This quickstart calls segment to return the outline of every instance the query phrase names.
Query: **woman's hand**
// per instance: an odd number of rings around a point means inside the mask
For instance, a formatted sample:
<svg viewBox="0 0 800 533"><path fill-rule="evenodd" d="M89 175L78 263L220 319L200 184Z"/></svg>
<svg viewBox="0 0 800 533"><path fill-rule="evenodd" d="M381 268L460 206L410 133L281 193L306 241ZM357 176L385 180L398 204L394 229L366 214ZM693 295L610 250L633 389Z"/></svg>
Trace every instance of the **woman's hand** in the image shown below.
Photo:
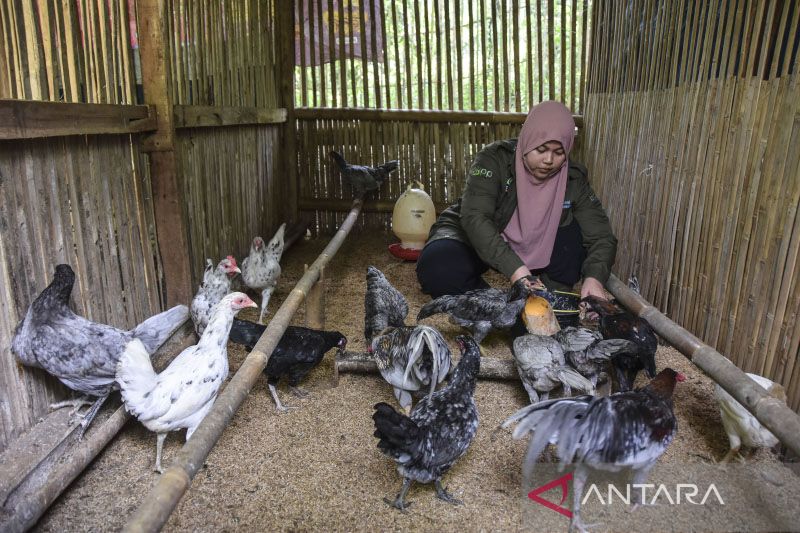
<svg viewBox="0 0 800 533"><path fill-rule="evenodd" d="M591 295L603 300L607 299L604 289L603 285L597 279L590 277L586 277L583 281L581 289L581 299Z"/></svg>
<svg viewBox="0 0 800 533"><path fill-rule="evenodd" d="M538 277L534 277L528 268L523 265L516 270L512 275L510 279L512 284L520 279L527 278L523 283L525 284L528 290L545 290L546 288L542 282L540 281Z"/></svg>

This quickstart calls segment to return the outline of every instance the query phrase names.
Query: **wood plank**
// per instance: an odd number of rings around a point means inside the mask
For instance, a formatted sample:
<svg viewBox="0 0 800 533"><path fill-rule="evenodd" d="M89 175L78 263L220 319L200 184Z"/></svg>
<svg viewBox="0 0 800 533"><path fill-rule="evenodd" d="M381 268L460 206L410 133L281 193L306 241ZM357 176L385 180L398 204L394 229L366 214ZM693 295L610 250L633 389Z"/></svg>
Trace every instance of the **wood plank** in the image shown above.
<svg viewBox="0 0 800 533"><path fill-rule="evenodd" d="M415 110L390 110L343 108L338 109L328 108L295 108L295 116L299 119L335 119L389 121L451 122L456 123L465 123L480 122L492 124L522 124L527 116L527 113L476 111L463 112L459 111ZM573 115L577 128L583 128L584 120L583 115Z"/></svg>
<svg viewBox="0 0 800 533"><path fill-rule="evenodd" d="M271 109L260 107L235 107L188 105L174 105L173 109L174 115L174 127L178 129L182 128L213 127L256 124L278 124L287 122L287 112L286 108Z"/></svg>
<svg viewBox="0 0 800 533"><path fill-rule="evenodd" d="M310 197L301 197L299 201L299 209L302 211L325 211L348 212L352 207L352 200L345 198L337 199L333 198L329 199L327 198L323 199ZM368 199L364 203L362 211L376 213L391 213L394 208L395 202L391 200L372 200ZM437 213L439 213L451 205L443 202L434 202ZM343 191L345 195L349 193L346 186Z"/></svg>
<svg viewBox="0 0 800 533"><path fill-rule="evenodd" d="M92 104L30 101L22 100L0 100L0 139L5 140L72 135L111 134L135 133L156 130L155 109L151 106L143 105L139 106L106 104Z"/></svg>

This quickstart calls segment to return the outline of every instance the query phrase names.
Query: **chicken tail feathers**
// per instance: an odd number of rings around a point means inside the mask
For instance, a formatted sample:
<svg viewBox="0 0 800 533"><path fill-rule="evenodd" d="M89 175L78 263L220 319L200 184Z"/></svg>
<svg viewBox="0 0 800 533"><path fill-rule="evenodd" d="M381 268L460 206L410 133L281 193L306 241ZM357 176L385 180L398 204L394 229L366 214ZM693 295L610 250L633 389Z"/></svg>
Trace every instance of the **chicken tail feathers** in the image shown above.
<svg viewBox="0 0 800 533"><path fill-rule="evenodd" d="M139 339L149 354L154 353L189 317L189 310L187 306L183 305L178 305L168 310L149 318L137 326L132 332L134 338Z"/></svg>
<svg viewBox="0 0 800 533"><path fill-rule="evenodd" d="M556 369L556 375L561 383L568 387L582 390L594 394L594 385L582 375L573 369L567 366L561 366Z"/></svg>
<svg viewBox="0 0 800 533"><path fill-rule="evenodd" d="M147 403L147 399L155 385L158 377L153 368L148 351L139 339L133 339L126 346L117 364L116 379L120 387L122 397L129 412L138 417L135 406L140 406Z"/></svg>
<svg viewBox="0 0 800 533"><path fill-rule="evenodd" d="M265 330L267 325L258 324L248 321L234 318L229 337L229 341L245 346L248 351L252 350Z"/></svg>
<svg viewBox="0 0 800 533"><path fill-rule="evenodd" d="M392 160L378 166L377 168L384 179L392 172L396 171L399 166L399 160Z"/></svg>
<svg viewBox="0 0 800 533"><path fill-rule="evenodd" d="M339 167L342 172L344 172L348 165L346 161L342 155L333 149L329 154L333 159Z"/></svg>
<svg viewBox="0 0 800 533"><path fill-rule="evenodd" d="M449 296L442 296L435 299L422 306L417 316L417 321L441 313L449 311L453 307L454 299Z"/></svg>
<svg viewBox="0 0 800 533"><path fill-rule="evenodd" d="M414 452L414 446L419 433L419 428L413 420L397 411L388 404L381 402L374 406L375 412L372 417L375 424L374 436L379 439L378 448L385 454L401 463L406 462L411 458Z"/></svg>

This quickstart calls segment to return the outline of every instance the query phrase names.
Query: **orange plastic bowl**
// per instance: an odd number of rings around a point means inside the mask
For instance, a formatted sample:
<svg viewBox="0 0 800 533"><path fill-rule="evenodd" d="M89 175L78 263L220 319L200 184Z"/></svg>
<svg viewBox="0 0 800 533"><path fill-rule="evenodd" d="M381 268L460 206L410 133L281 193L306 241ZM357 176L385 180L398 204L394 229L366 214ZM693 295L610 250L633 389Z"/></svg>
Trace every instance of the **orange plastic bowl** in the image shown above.
<svg viewBox="0 0 800 533"><path fill-rule="evenodd" d="M420 255L422 250L405 248L401 246L401 243L396 243L389 245L388 250L390 254L400 259L408 261L417 261Z"/></svg>

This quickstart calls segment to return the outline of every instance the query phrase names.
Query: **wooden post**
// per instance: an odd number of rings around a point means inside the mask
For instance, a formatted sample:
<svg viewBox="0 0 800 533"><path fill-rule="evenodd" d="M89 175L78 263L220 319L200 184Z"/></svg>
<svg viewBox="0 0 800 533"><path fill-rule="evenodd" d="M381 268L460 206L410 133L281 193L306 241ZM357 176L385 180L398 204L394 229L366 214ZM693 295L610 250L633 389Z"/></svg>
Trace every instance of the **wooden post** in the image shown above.
<svg viewBox="0 0 800 533"><path fill-rule="evenodd" d="M279 101L278 106L286 109L286 121L283 131L284 135L283 142L285 149L279 160L283 162L282 174L286 177L289 212L286 218L291 219L298 215L298 201L299 191L297 166L296 133L296 122L294 101L295 87L294 67L295 63L295 7L298 2L283 1L276 4L278 23L277 27L281 33L278 40L279 66L278 73L280 81Z"/></svg>
<svg viewBox="0 0 800 533"><path fill-rule="evenodd" d="M306 327L314 329L324 329L325 325L324 296L324 268L321 268L319 278L310 289L305 300L306 306L305 317ZM305 272L309 269L305 264Z"/></svg>
<svg viewBox="0 0 800 533"><path fill-rule="evenodd" d="M163 265L166 289L166 306L191 302L192 292L188 234L180 183L180 169L175 150L175 140L173 104L170 88L171 73L168 54L169 42L166 33L166 13L164 0L138 0L137 5L140 25L139 36L143 87L146 103L156 106L158 125L158 130L143 141L142 150L150 153L150 170L152 186L158 245Z"/></svg>

